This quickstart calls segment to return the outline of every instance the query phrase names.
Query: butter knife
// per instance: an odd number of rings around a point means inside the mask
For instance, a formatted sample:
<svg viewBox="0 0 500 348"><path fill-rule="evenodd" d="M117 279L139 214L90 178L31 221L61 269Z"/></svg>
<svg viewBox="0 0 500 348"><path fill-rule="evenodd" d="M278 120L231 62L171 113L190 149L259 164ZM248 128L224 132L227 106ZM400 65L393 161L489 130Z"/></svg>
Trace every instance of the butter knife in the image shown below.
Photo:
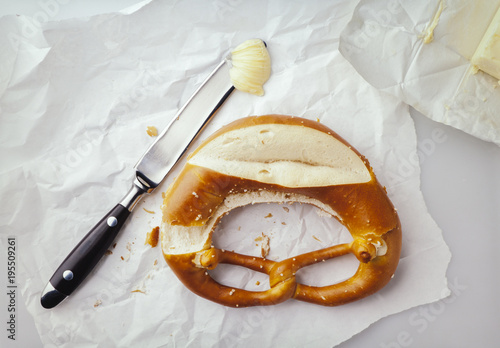
<svg viewBox="0 0 500 348"><path fill-rule="evenodd" d="M141 197L145 194L151 193L162 181L186 152L190 145L226 100L234 89L230 79L228 62L225 58L208 77L179 111L170 123L139 160L135 166L135 177L132 187L122 200L101 219L68 255L54 273L41 294L41 305L47 309L55 307L70 295L83 281L93 269L108 249Z"/></svg>

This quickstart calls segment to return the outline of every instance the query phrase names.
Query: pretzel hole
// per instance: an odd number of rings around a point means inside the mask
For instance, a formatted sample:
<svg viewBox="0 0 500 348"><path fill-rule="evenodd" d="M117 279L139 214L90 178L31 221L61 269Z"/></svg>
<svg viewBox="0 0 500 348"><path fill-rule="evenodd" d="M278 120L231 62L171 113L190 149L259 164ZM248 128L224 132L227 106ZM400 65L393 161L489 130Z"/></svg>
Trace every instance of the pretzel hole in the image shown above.
<svg viewBox="0 0 500 348"><path fill-rule="evenodd" d="M339 283L352 277L358 269L360 263L353 254L349 254L323 261L319 261L318 263L303 268L296 272L296 276L297 282L307 285L314 286L326 286Z"/></svg>
<svg viewBox="0 0 500 348"><path fill-rule="evenodd" d="M265 291L270 288L268 275L245 268L240 266L220 263L215 269L207 271L214 280L223 285L237 289L242 289L250 291Z"/></svg>

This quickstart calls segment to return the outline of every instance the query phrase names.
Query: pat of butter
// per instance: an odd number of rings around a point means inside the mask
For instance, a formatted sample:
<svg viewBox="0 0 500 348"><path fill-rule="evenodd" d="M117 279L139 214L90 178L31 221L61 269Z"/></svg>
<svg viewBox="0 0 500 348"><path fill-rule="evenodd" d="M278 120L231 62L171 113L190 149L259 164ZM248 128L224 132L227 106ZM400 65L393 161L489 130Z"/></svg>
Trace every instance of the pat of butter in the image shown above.
<svg viewBox="0 0 500 348"><path fill-rule="evenodd" d="M261 96L264 95L263 85L269 79L271 71L271 60L265 44L261 39L252 39L246 41L238 46L232 51L230 60L232 65L229 73L232 82L235 88L241 91Z"/></svg>
<svg viewBox="0 0 500 348"><path fill-rule="evenodd" d="M471 62L475 68L480 70L500 80L500 9L499 9L489 26L482 39L471 60Z"/></svg>

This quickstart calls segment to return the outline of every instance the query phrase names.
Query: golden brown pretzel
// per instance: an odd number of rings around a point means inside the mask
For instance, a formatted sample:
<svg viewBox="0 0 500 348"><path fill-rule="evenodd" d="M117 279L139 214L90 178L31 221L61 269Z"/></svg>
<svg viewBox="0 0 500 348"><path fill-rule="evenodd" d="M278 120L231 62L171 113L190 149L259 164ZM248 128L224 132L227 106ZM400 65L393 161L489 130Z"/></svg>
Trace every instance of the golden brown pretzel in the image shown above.
<svg viewBox="0 0 500 348"><path fill-rule="evenodd" d="M163 206L163 221L161 230L162 250L167 263L181 281L193 292L205 298L227 306L240 307L277 304L291 298L328 306L340 305L366 297L384 287L394 274L399 260L401 245L401 228L398 216L384 189L378 182L367 160L333 131L318 122L296 117L276 115L243 118L225 126L202 143L189 157L185 166L165 194ZM351 233L353 241L300 255L278 262L219 249L212 245L212 233L221 217L236 207L259 202L297 202L313 204L338 219ZM352 252L361 263L354 276L340 283L320 287L301 284L296 281L295 273L303 267ZM207 272L220 263L225 263L243 266L269 275L270 289L259 292L233 288L217 283Z"/></svg>

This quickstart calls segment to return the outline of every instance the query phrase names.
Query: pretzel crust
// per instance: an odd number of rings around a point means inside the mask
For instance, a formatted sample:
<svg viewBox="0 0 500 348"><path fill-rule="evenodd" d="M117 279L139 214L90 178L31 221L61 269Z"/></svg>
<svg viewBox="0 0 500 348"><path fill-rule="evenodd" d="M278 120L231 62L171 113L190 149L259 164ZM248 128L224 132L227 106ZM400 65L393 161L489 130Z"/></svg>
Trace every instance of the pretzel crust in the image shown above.
<svg viewBox="0 0 500 348"><path fill-rule="evenodd" d="M380 185L367 160L336 133L320 123L302 118L278 115L268 115L243 118L224 127L205 140L188 158L188 162L166 192L163 205L162 248L165 259L172 270L185 286L195 293L209 300L231 307L242 307L277 304L290 298L328 306L342 305L371 295L385 286L393 276L399 261L401 246L401 225L396 210L387 196L385 188ZM369 182L313 187L289 187L223 174L212 169L195 165L189 162L202 148L218 137L230 131L262 124L276 124L293 125L315 129L335 138L357 155L363 162L370 174ZM296 256L279 262L218 249L211 244L211 235L220 219L229 212L224 206L228 199L238 197L246 204L254 203L248 199L259 195L273 202L308 202L326 211L340 221L350 232L353 238L352 243L342 244ZM352 277L340 283L320 287L301 284L296 281L295 274L300 268L349 253L354 254L360 262L358 269ZM266 291L251 291L229 287L218 283L210 277L208 270L215 268L220 262L243 266L269 275L270 289ZM211 226L208 237L200 250L184 253L177 253L169 238L170 229L179 226L187 233L196 233L202 226Z"/></svg>

